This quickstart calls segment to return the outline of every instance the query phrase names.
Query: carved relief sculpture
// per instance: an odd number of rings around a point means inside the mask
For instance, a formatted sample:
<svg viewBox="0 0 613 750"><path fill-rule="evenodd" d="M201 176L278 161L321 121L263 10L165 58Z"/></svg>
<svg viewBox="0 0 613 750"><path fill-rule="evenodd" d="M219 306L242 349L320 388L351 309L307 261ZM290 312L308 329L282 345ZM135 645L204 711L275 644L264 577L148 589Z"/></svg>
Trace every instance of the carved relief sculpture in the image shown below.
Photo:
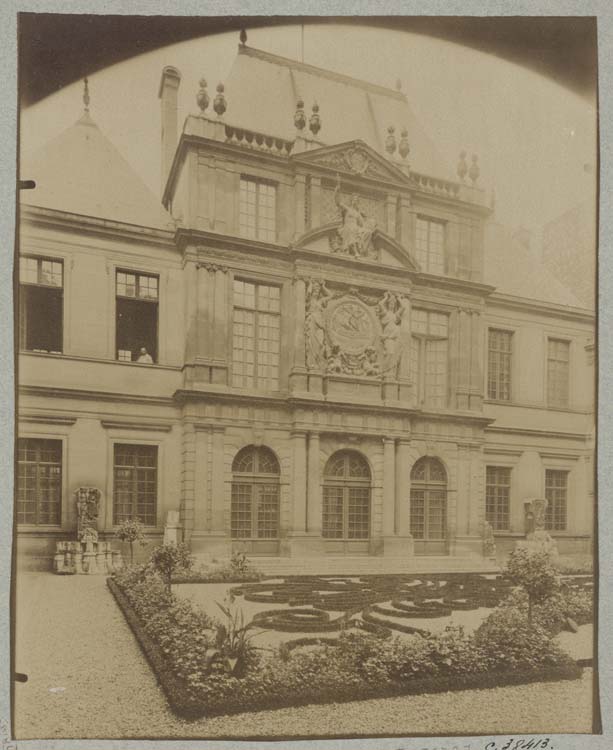
<svg viewBox="0 0 613 750"><path fill-rule="evenodd" d="M386 371L390 371L397 365L399 357L399 340L401 329L401 322L408 305L408 300L402 295L398 295L387 290L378 304L376 309L380 320L382 330L381 337L383 352L383 366Z"/></svg>
<svg viewBox="0 0 613 750"><path fill-rule="evenodd" d="M305 334L306 348L306 361L308 369L323 369L325 362L326 340L326 324L324 312L331 295L322 281L312 280L308 283L306 294Z"/></svg>
<svg viewBox="0 0 613 750"><path fill-rule="evenodd" d="M376 223L374 219L370 218L360 209L357 196L353 195L348 205L341 200L340 189L340 178L337 174L337 183L334 194L336 204L341 213L342 221L341 226L330 236L330 246L332 251L347 254L357 258L376 258L377 254L373 244L373 234L376 228Z"/></svg>
<svg viewBox="0 0 613 750"><path fill-rule="evenodd" d="M86 541L95 542L98 538L98 522L99 506L101 495L101 491L94 487L80 487L74 492L75 496L77 512L77 537L79 541Z"/></svg>

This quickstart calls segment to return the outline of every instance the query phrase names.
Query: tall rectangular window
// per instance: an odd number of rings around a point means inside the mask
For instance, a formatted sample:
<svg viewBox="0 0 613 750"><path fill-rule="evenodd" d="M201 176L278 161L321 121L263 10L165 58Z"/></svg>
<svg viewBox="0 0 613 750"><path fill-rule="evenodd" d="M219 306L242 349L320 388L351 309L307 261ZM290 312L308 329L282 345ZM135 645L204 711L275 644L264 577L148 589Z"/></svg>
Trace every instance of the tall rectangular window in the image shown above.
<svg viewBox="0 0 613 750"><path fill-rule="evenodd" d="M156 526L157 482L157 446L126 444L116 443L114 447L113 521L116 525L130 519L138 520L146 526Z"/></svg>
<svg viewBox="0 0 613 750"><path fill-rule="evenodd" d="M59 260L37 257L20 257L19 321L20 347L25 350L55 354L63 351L63 263Z"/></svg>
<svg viewBox="0 0 613 750"><path fill-rule="evenodd" d="M547 402L549 406L560 407L567 407L569 404L569 376L570 342L551 338L548 341L547 382Z"/></svg>
<svg viewBox="0 0 613 750"><path fill-rule="evenodd" d="M147 363L151 364L157 361L158 351L158 310L159 280L157 276L130 271L118 270L116 274L116 356L119 361Z"/></svg>
<svg viewBox="0 0 613 750"><path fill-rule="evenodd" d="M272 184L257 180L241 177L240 182L239 220L240 232L242 236L272 242L276 242L276 187Z"/></svg>
<svg viewBox="0 0 613 750"><path fill-rule="evenodd" d="M511 367L512 345L512 333L507 331L490 329L488 335L488 398L507 401L511 399Z"/></svg>
<svg viewBox="0 0 613 750"><path fill-rule="evenodd" d="M445 270L444 245L445 237L444 224L441 222L418 217L416 220L416 255L422 271L434 274L443 274Z"/></svg>
<svg viewBox="0 0 613 750"><path fill-rule="evenodd" d="M280 287L259 284L235 279L233 287L233 360L232 365L233 385L237 387L253 387L264 390L278 390L279 386L280 311Z"/></svg>
<svg viewBox="0 0 613 750"><path fill-rule="evenodd" d="M18 462L17 485L17 523L22 524L59 526L61 522L62 445L60 440L29 438L19 438L17 446Z"/></svg>
<svg viewBox="0 0 613 750"><path fill-rule="evenodd" d="M567 527L567 512L568 472L563 470L546 470L545 485L545 495L547 502L547 506L545 514L545 528L549 530L565 530Z"/></svg>
<svg viewBox="0 0 613 750"><path fill-rule="evenodd" d="M511 478L511 469L506 467L490 466L486 466L486 519L491 525L494 530L509 530L510 526L510 500Z"/></svg>
<svg viewBox="0 0 613 750"><path fill-rule="evenodd" d="M413 309L411 319L412 336L411 351L412 378L416 388L418 402L427 406L442 407L447 406L448 362L448 316L442 313L432 312L420 309Z"/></svg>

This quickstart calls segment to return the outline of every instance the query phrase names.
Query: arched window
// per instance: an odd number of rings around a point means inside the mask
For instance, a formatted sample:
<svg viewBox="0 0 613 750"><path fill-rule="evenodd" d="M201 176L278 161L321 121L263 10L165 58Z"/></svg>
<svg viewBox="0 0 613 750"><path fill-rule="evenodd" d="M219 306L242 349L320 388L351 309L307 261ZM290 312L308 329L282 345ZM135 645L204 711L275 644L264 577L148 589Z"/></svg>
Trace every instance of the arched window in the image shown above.
<svg viewBox="0 0 613 750"><path fill-rule="evenodd" d="M447 506L447 475L444 467L438 459L430 457L423 457L416 462L411 472L410 515L410 530L415 542L415 552L438 554L446 552Z"/></svg>
<svg viewBox="0 0 613 750"><path fill-rule="evenodd" d="M369 538L370 524L371 478L370 468L365 458L359 452L347 450L335 453L327 462L324 473L322 532L323 537L329 539L362 540Z"/></svg>
<svg viewBox="0 0 613 750"><path fill-rule="evenodd" d="M277 539L279 535L279 480L280 470L278 460L270 449L251 445L241 449L234 459L232 469L233 473L231 507L231 537L237 540L254 540Z"/></svg>

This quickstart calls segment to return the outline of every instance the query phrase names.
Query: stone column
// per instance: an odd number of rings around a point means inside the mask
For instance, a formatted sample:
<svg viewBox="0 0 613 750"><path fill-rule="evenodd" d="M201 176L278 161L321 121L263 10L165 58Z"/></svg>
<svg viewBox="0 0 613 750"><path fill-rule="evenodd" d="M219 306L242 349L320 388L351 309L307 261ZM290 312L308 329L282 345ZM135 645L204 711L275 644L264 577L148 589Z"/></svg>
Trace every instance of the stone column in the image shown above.
<svg viewBox="0 0 613 750"><path fill-rule="evenodd" d="M315 432L309 433L308 454L307 515L307 532L321 537L322 521L322 494L320 460L320 438L319 433Z"/></svg>
<svg viewBox="0 0 613 750"><path fill-rule="evenodd" d="M384 537L392 536L396 533L395 522L395 444L394 439L385 437L383 440L383 533Z"/></svg>
<svg viewBox="0 0 613 750"><path fill-rule="evenodd" d="M291 494L293 499L292 504L292 515L291 530L292 534L305 534L307 529L307 432L299 430L294 430L291 435L293 460L292 469L292 481Z"/></svg>
<svg viewBox="0 0 613 750"><path fill-rule="evenodd" d="M397 534L402 537L410 537L410 458L409 454L410 448L410 439L401 438L397 441L396 450L396 483L395 522Z"/></svg>

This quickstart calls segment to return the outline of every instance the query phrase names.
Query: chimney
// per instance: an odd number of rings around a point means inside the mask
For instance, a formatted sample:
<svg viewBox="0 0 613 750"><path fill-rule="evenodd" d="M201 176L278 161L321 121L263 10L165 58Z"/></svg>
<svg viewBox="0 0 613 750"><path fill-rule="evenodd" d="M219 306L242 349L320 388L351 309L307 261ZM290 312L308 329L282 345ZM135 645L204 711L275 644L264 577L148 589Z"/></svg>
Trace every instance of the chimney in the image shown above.
<svg viewBox="0 0 613 750"><path fill-rule="evenodd" d="M161 101L161 190L163 194L174 157L178 141L178 93L181 77L179 70L171 66L166 66L162 72L158 96Z"/></svg>

